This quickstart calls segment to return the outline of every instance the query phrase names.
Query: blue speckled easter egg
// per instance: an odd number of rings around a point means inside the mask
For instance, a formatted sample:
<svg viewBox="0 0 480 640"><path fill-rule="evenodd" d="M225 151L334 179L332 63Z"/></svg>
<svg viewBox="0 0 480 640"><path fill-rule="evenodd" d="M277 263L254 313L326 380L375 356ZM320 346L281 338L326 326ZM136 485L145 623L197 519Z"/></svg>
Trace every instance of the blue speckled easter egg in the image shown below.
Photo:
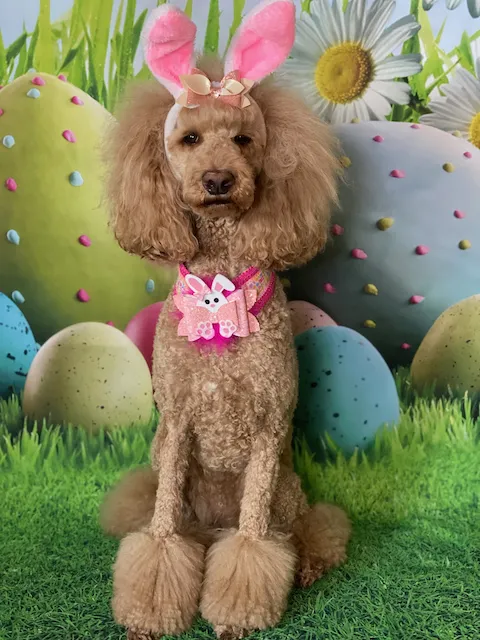
<svg viewBox="0 0 480 640"><path fill-rule="evenodd" d="M398 422L400 411L399 400L393 375L381 355L369 341L356 331L342 326L330 326L321 328L312 328L295 338L300 368L299 400L295 416L295 424L299 435L304 434L312 452L320 453L323 449L322 442L326 432L347 456L354 452L355 448L363 449L372 443L378 430L386 424L393 425Z"/></svg>
<svg viewBox="0 0 480 640"><path fill-rule="evenodd" d="M28 371L34 357L38 350L35 340L29 325L21 311L11 299L0 292L0 396L5 398L14 393L18 393L23 389Z"/></svg>

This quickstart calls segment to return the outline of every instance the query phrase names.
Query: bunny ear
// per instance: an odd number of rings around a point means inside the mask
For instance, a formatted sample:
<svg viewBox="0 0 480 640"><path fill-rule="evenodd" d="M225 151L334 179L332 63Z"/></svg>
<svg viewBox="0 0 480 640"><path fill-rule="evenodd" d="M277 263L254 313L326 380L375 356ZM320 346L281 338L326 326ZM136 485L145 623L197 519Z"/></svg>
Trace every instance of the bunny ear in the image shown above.
<svg viewBox="0 0 480 640"><path fill-rule="evenodd" d="M256 82L261 80L277 69L287 58L293 46L295 38L295 6L293 0L263 0L244 19L233 39L226 55L225 70L226 74L236 70L240 71L241 77Z"/></svg>
<svg viewBox="0 0 480 640"><path fill-rule="evenodd" d="M185 278L187 284L194 293L199 294L205 294L210 291L207 285L198 277L189 273Z"/></svg>
<svg viewBox="0 0 480 640"><path fill-rule="evenodd" d="M182 11L173 5L167 4L159 7L152 12L143 30L142 35L146 63L153 74L166 89L176 98L182 93L183 89L180 79L181 75L189 74L194 64L194 45L196 33L196 26Z"/></svg>
<svg viewBox="0 0 480 640"><path fill-rule="evenodd" d="M221 274L217 274L214 279L212 286L212 290L219 293L224 290L231 291L235 291L235 285L227 278Z"/></svg>

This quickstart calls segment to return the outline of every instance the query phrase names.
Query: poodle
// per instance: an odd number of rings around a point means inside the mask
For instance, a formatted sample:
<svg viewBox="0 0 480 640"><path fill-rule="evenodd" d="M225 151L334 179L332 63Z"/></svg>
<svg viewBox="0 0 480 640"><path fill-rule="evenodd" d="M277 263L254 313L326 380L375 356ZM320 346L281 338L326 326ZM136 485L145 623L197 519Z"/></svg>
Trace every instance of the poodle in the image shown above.
<svg viewBox="0 0 480 640"><path fill-rule="evenodd" d="M129 640L144 640L187 631L199 611L212 625L218 638L235 639L279 623L294 581L303 588L345 560L351 524L341 508L325 504L309 505L292 465L292 419L297 400L297 362L286 296L276 272L309 261L326 243L330 209L336 198L337 163L330 133L297 97L267 78L288 57L295 35L295 10L293 0L265 0L243 21L226 54L225 62L193 59L196 28L187 16L170 4L155 9L144 30L146 62L159 82L134 88L111 138L108 190L112 208L111 224L121 248L146 259L178 266L178 278L159 316L154 345L153 387L161 419L151 448L151 467L131 472L106 496L100 516L105 532L122 538L114 567L113 610L116 621L127 628Z"/></svg>

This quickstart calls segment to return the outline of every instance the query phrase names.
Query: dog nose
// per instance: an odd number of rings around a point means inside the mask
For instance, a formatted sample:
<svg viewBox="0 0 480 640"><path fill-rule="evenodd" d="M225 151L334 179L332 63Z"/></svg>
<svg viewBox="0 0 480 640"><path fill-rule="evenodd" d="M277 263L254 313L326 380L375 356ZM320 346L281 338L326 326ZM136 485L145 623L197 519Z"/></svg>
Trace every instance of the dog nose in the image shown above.
<svg viewBox="0 0 480 640"><path fill-rule="evenodd" d="M224 170L214 170L212 171L208 171L203 174L202 181L203 186L209 195L227 195L232 188L235 182L235 178L231 172Z"/></svg>

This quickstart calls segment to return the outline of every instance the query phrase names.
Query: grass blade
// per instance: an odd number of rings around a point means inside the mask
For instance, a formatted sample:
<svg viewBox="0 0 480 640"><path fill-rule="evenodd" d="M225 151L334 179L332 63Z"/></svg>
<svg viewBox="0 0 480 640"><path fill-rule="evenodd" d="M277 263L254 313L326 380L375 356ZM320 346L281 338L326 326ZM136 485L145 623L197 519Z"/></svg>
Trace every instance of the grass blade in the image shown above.
<svg viewBox="0 0 480 640"><path fill-rule="evenodd" d="M40 8L38 22L38 40L35 52L35 65L38 70L51 73L55 71L54 66L54 46L51 29L50 20L50 0L40 0Z"/></svg>
<svg viewBox="0 0 480 640"><path fill-rule="evenodd" d="M192 15L193 5L193 0L187 0L186 3L185 7L184 12L190 19Z"/></svg>
<svg viewBox="0 0 480 640"><path fill-rule="evenodd" d="M118 73L118 83L116 95L116 101L122 95L126 81L131 76L132 58L132 44L135 14L135 10L136 0L128 0L126 8L121 46Z"/></svg>
<svg viewBox="0 0 480 640"><path fill-rule="evenodd" d="M472 50L470 42L470 37L467 32L463 32L460 43L456 49L460 65L468 71L474 75L475 75L475 68Z"/></svg>
<svg viewBox="0 0 480 640"><path fill-rule="evenodd" d="M14 41L6 50L6 55L5 59L7 64L14 59L19 55L22 48L25 45L28 35L26 31L24 31L21 36Z"/></svg>
<svg viewBox="0 0 480 640"><path fill-rule="evenodd" d="M245 4L245 0L233 0L233 20L231 26L230 25L229 37L227 45L227 51L233 37L238 29L242 21Z"/></svg>
<svg viewBox="0 0 480 640"><path fill-rule="evenodd" d="M220 24L220 12L218 0L210 0L210 3L205 37L204 48L205 53L209 53L216 54L218 51Z"/></svg>
<svg viewBox="0 0 480 640"><path fill-rule="evenodd" d="M7 69L6 50L4 44L2 35L0 30L0 84L3 84L7 82L7 78L6 75Z"/></svg>
<svg viewBox="0 0 480 640"><path fill-rule="evenodd" d="M92 24L92 44L93 48L91 58L92 69L95 75L95 84L97 88L98 96L102 92L102 88L104 83L105 65L109 41L110 27L112 20L113 4L113 0L103 0L97 6L96 10L93 15Z"/></svg>

